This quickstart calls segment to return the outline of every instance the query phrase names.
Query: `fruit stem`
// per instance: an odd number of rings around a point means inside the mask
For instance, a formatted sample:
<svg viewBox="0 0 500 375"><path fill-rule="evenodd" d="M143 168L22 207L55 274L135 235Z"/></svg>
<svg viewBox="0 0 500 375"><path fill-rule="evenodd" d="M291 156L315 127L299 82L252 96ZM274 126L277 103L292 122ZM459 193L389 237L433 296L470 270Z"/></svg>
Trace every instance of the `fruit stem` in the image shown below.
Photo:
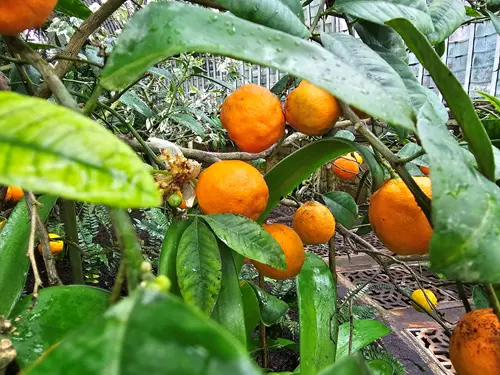
<svg viewBox="0 0 500 375"><path fill-rule="evenodd" d="M486 284L485 287L486 287L486 291L488 295L490 303L493 309L499 320L500 320L500 303L498 297L492 284Z"/></svg>

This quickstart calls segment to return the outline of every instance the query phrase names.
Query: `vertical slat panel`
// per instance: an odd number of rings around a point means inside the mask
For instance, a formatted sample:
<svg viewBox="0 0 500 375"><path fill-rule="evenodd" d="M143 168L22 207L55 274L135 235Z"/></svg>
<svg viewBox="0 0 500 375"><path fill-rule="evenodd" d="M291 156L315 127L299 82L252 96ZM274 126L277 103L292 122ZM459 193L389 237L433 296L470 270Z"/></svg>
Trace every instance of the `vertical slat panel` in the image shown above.
<svg viewBox="0 0 500 375"><path fill-rule="evenodd" d="M464 88L468 94L469 92L470 82L472 70L472 66L474 50L474 43L476 26L477 25L473 24L469 26L469 40L467 56L467 61Z"/></svg>
<svg viewBox="0 0 500 375"><path fill-rule="evenodd" d="M490 94L495 96L496 94L496 90L499 73L498 72L500 60L500 35L497 35L496 40L495 54L493 66L493 70L490 89Z"/></svg>

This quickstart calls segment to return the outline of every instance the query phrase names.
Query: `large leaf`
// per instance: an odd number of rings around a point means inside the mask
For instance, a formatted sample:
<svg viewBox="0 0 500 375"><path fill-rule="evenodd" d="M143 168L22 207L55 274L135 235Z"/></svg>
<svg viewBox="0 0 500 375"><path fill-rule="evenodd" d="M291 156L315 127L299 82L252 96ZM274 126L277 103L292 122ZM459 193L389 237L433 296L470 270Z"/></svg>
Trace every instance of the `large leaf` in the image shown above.
<svg viewBox="0 0 500 375"><path fill-rule="evenodd" d="M80 0L58 0L55 10L59 11L67 15L79 18L83 20L92 15L92 11Z"/></svg>
<svg viewBox="0 0 500 375"><path fill-rule="evenodd" d="M337 324L336 319L330 320L336 311L336 286L330 270L324 261L318 256L308 252L303 267L297 278L297 288L299 311L300 335L300 375L315 375L329 365L335 362L337 334Z"/></svg>
<svg viewBox="0 0 500 375"><path fill-rule="evenodd" d="M393 375L394 373L394 369L391 363L388 362L383 360L378 359L374 359L367 362L367 364L372 373L372 375Z"/></svg>
<svg viewBox="0 0 500 375"><path fill-rule="evenodd" d="M464 90L462 85L436 53L425 36L413 25L408 21L404 19L397 19L388 22L389 26L393 27L403 38L409 47L414 53L426 70L428 70L462 129L467 139L471 151L475 156L480 170L488 179L493 179L495 167L491 142L476 112L472 102L468 95Z"/></svg>
<svg viewBox="0 0 500 375"><path fill-rule="evenodd" d="M324 47L344 62L352 64L359 71L365 74L367 81L374 81L378 83L381 90L385 91L388 96L392 97L392 104L402 112L407 112L410 107L408 95L404 84L401 78L388 63L369 47L360 40L348 34L342 33L333 33L331 34L321 33L321 40ZM416 129L413 124L404 124L404 127L410 130Z"/></svg>
<svg viewBox="0 0 500 375"><path fill-rule="evenodd" d="M252 333L261 320L259 302L256 295L254 290L250 284L250 283L246 281L242 281L240 286L242 298L244 311L245 324L245 328L247 337L247 341L249 344L251 337Z"/></svg>
<svg viewBox="0 0 500 375"><path fill-rule="evenodd" d="M168 117L176 122L181 125L192 131L195 134L199 136L204 137L205 135L205 131L202 125L194 118L191 115L187 114L180 113L176 114L172 114L168 115Z"/></svg>
<svg viewBox="0 0 500 375"><path fill-rule="evenodd" d="M227 246L221 243L219 245L222 262L222 279L220 292L214 310L211 317L218 322L239 341L246 345L245 315L244 311L242 295L232 252Z"/></svg>
<svg viewBox="0 0 500 375"><path fill-rule="evenodd" d="M33 309L31 309L32 301L32 295L26 296L17 303L11 313L10 318L15 322L16 334L10 337L17 352L16 362L24 369L35 360L45 351L60 341L73 330L79 328L105 312L109 305L110 292L93 287L78 285L72 286L60 286L43 289L40 292Z"/></svg>
<svg viewBox="0 0 500 375"><path fill-rule="evenodd" d="M101 77L101 83L105 88L116 90L124 87L139 77L151 66L165 58L188 51L214 53L244 60L266 66L273 67L309 81L325 89L346 103L374 116L395 124L411 127L413 123L411 108L404 111L392 105L392 97L387 96L378 83L367 80L366 76L342 61L317 44L308 42L296 37L225 14L216 14L209 10L178 2L150 3L145 9L136 13L120 36ZM347 82L350 90L345 90ZM202 24L203 32L199 32Z"/></svg>
<svg viewBox="0 0 500 375"><path fill-rule="evenodd" d="M304 22L304 11L303 9L301 0L279 0L284 4L303 22Z"/></svg>
<svg viewBox="0 0 500 375"><path fill-rule="evenodd" d="M447 39L453 32L459 28L465 17L465 8L462 0L434 0L429 6L429 13L434 25L434 31L426 36L431 44L435 45Z"/></svg>
<svg viewBox="0 0 500 375"><path fill-rule="evenodd" d="M221 286L221 260L218 246L216 238L206 225L198 219L195 219L191 225L185 230L180 239L178 247L176 265L178 282L182 296L186 302L191 305L197 306L200 310L209 315L212 311L216 302Z"/></svg>
<svg viewBox="0 0 500 375"><path fill-rule="evenodd" d="M192 223L193 219L184 220L180 218L174 218L167 231L162 245L160 258L158 268L158 274L168 276L172 283L170 292L179 296L180 296L180 290L178 285L176 263L179 243L184 232L188 227Z"/></svg>
<svg viewBox="0 0 500 375"><path fill-rule="evenodd" d="M131 90L132 91L128 91L120 97L119 101L123 104L138 112L140 114L147 118L152 117L154 114L150 107L139 97L135 91Z"/></svg>
<svg viewBox="0 0 500 375"><path fill-rule="evenodd" d="M29 190L48 193L66 198L119 207L139 207L154 206L160 203L160 194L147 167L130 148L102 126L79 114L50 102L7 92L0 92L0 166L0 184L17 185Z"/></svg>
<svg viewBox="0 0 500 375"><path fill-rule="evenodd" d="M258 221L263 222L266 217L278 203L304 180L325 163L344 154L357 150L369 166L372 176L372 189L376 190L384 183L384 172L382 168L376 161L373 154L365 147L358 144L342 138L332 137L313 142L295 152L282 160L265 175L265 179L269 188L270 194L267 206Z"/></svg>
<svg viewBox="0 0 500 375"><path fill-rule="evenodd" d="M500 36L500 18L489 10L486 10L487 14L488 14L493 25L498 35L499 34Z"/></svg>
<svg viewBox="0 0 500 375"><path fill-rule="evenodd" d="M482 286L476 284L473 288L472 293L474 305L475 309L489 308L490 306L489 299L487 294L484 290Z"/></svg>
<svg viewBox="0 0 500 375"><path fill-rule="evenodd" d="M324 194L323 198L326 204L334 216L336 221L344 226L349 229L353 226L355 222L358 217L358 207L353 197L349 194L345 192L339 191L329 192Z"/></svg>
<svg viewBox="0 0 500 375"><path fill-rule="evenodd" d="M274 296L269 294L260 288L250 283L250 285L253 289L258 300L259 304L261 320L266 326L270 326L274 324L288 311L289 307L287 303Z"/></svg>
<svg viewBox="0 0 500 375"><path fill-rule="evenodd" d="M395 32L392 28L363 20L359 20L353 25L358 34L365 44L370 45L377 45L385 48L393 53L401 59L407 62L408 58L404 42L400 35Z"/></svg>
<svg viewBox="0 0 500 375"><path fill-rule="evenodd" d="M28 248L29 238L31 226L26 203L23 198L16 206L4 227L0 233L0 315L8 316L11 310L20 296L24 288L29 267L29 260L26 255ZM38 211L40 217L44 222L58 198L51 196L42 196L37 199L43 205Z"/></svg>
<svg viewBox="0 0 500 375"><path fill-rule="evenodd" d="M329 366L317 374L319 375L373 375L370 371L361 353L358 353L351 356L344 358L336 363Z"/></svg>
<svg viewBox="0 0 500 375"><path fill-rule="evenodd" d="M34 367L22 373L32 375L67 375L70 368L73 375L100 374L104 371L108 375L134 375L138 374L159 375L169 374L184 375L258 375L259 372L246 353L245 348L221 327L203 316L200 312L191 309L177 298L155 291L138 289L134 295L121 301L108 310L102 318L97 319L81 328L44 356Z"/></svg>
<svg viewBox="0 0 500 375"><path fill-rule="evenodd" d="M431 109L427 108L422 110L425 116L420 116L418 126L421 142L429 157L431 172L433 197L432 202L432 219L434 231L430 246L430 259L432 268L437 272L443 273L447 278L471 282L479 282L500 283L500 250L500 189L471 166L464 152L444 125L437 125Z"/></svg>
<svg viewBox="0 0 500 375"><path fill-rule="evenodd" d="M248 0L244 1L236 0L215 0L220 4L237 16L262 25L294 35L299 37L306 38L311 35L301 20L297 16L292 9L282 1L278 0ZM236 32L236 24L227 24L227 32L230 36L233 31Z"/></svg>
<svg viewBox="0 0 500 375"><path fill-rule="evenodd" d="M352 347L352 352L356 352L376 340L392 332L392 330L377 320L354 320L353 324ZM347 356L349 352L350 322L347 322L340 325L338 333L337 356L336 355L337 360L341 359Z"/></svg>
<svg viewBox="0 0 500 375"><path fill-rule="evenodd" d="M257 223L243 216L232 214L219 214L211 215L201 216L207 223L222 242L238 253L246 257L282 270L286 268L286 264L283 252L276 240Z"/></svg>
<svg viewBox="0 0 500 375"><path fill-rule="evenodd" d="M425 0L372 0L368 1L364 0L337 0L334 7L340 12L346 13L359 18L383 25L388 21L397 18L402 18L407 19L415 25L420 30L424 33L431 33L433 30L433 24L428 12Z"/></svg>

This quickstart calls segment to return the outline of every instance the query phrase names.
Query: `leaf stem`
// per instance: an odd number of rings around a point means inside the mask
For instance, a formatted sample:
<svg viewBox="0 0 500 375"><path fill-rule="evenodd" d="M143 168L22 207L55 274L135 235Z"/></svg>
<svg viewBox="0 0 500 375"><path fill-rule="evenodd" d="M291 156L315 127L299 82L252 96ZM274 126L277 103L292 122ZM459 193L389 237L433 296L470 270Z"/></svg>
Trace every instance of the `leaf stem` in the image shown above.
<svg viewBox="0 0 500 375"><path fill-rule="evenodd" d="M93 91L85 106L82 111L82 114L86 116L91 116L91 115L94 110L94 109L103 90L103 88L99 85L97 85L95 89Z"/></svg>
<svg viewBox="0 0 500 375"><path fill-rule="evenodd" d="M486 284L485 286L487 294L488 294L489 300L492 307L499 320L500 320L500 303L495 291L495 290L492 284Z"/></svg>
<svg viewBox="0 0 500 375"><path fill-rule="evenodd" d="M406 158L398 158L400 159L396 162L399 164L405 164L410 162L424 155L425 154L425 150L423 149L421 149L413 155Z"/></svg>

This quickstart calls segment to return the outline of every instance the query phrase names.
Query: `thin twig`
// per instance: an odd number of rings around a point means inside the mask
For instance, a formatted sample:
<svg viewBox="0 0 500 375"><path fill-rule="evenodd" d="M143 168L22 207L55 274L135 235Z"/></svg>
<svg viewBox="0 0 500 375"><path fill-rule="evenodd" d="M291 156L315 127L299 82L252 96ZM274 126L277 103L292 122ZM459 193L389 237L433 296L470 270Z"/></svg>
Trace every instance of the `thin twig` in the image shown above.
<svg viewBox="0 0 500 375"><path fill-rule="evenodd" d="M462 282L458 281L457 280L456 284L459 296L462 301L463 304L466 311L467 312L473 311L472 310L469 301L466 295L464 287Z"/></svg>
<svg viewBox="0 0 500 375"><path fill-rule="evenodd" d="M353 307L352 299L350 299L349 302L349 319L350 327L349 336L348 351L348 355L351 355L352 351L353 340L354 322L353 314L353 310L352 305Z"/></svg>
<svg viewBox="0 0 500 375"><path fill-rule="evenodd" d="M426 150L422 149L410 156L406 158L398 158L400 159L396 162L399 164L405 164L410 162L424 155Z"/></svg>
<svg viewBox="0 0 500 375"><path fill-rule="evenodd" d="M34 282L31 308L33 308L35 304L38 297L38 290L41 285L42 287L42 280L41 280L36 261L34 251L35 245L36 223L36 217L37 209L36 204L32 203L32 206L27 210L31 212L31 226L29 240L28 244L27 255L29 258L33 272L34 278ZM28 201L25 202L28 204Z"/></svg>
<svg viewBox="0 0 500 375"><path fill-rule="evenodd" d="M115 279L115 282L112 288L110 299L110 303L113 304L117 302L120 298L122 289L125 279L127 267L126 257L122 256L119 267L117 275Z"/></svg>

